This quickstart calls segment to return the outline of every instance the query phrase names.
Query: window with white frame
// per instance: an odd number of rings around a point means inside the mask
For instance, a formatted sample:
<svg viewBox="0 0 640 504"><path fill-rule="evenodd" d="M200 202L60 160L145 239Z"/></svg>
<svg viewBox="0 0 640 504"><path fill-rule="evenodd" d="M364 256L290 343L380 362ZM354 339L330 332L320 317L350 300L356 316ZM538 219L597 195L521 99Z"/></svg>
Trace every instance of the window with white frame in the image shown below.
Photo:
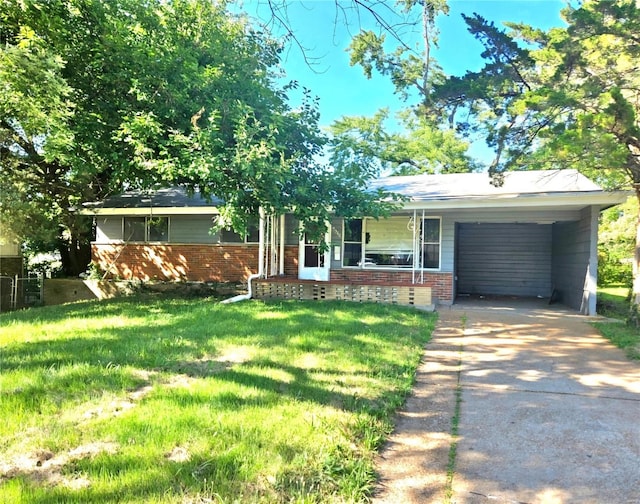
<svg viewBox="0 0 640 504"><path fill-rule="evenodd" d="M124 217L123 229L124 233L124 240L128 242L167 242L169 239L169 217Z"/></svg>
<svg viewBox="0 0 640 504"><path fill-rule="evenodd" d="M441 234L440 229L441 227L439 218L422 218L421 234L420 238L422 245L422 261L421 265L423 269L440 269L440 244Z"/></svg>
<svg viewBox="0 0 640 504"><path fill-rule="evenodd" d="M343 267L379 268L391 268L440 269L440 218L420 218L416 229L416 220L413 215L406 215L377 220L369 218L345 220L343 236Z"/></svg>
<svg viewBox="0 0 640 504"><path fill-rule="evenodd" d="M344 231L343 235L344 239L343 266L352 267L359 266L362 260L362 230L363 220L361 219L344 220Z"/></svg>

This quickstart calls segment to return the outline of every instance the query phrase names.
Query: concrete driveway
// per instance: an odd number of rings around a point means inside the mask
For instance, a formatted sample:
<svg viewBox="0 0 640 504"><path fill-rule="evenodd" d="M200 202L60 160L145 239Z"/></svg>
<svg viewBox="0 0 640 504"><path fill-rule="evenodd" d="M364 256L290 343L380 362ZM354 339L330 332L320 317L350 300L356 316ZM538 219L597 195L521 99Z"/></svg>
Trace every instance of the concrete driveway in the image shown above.
<svg viewBox="0 0 640 504"><path fill-rule="evenodd" d="M558 307L506 304L500 305L459 304L440 312L440 320L418 373L414 393L399 416L396 429L378 462L381 481L374 502L403 503L521 503L640 504L640 363L629 361L622 352L603 339L588 323L589 319ZM457 403L459 407L458 436L452 436L452 421ZM455 460L454 472L447 474L449 460Z"/></svg>

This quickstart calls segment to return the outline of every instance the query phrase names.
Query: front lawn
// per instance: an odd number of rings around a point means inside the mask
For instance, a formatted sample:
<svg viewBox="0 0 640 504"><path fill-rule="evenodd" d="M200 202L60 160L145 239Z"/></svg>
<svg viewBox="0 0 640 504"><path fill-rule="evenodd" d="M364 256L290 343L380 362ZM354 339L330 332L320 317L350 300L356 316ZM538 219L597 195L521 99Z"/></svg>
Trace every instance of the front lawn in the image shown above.
<svg viewBox="0 0 640 504"><path fill-rule="evenodd" d="M220 502L353 502L365 500L375 480L373 457L391 428L391 417L409 392L420 356L433 328L435 316L407 308L384 305L326 302L248 302L223 306L211 300L126 299L46 308L0 315L0 502L48 503L167 502L191 503Z"/></svg>
<svg viewBox="0 0 640 504"><path fill-rule="evenodd" d="M632 325L625 323L625 321L629 315L629 300L627 299L629 288L622 286L609 286L598 289L598 314L619 320L602 323L595 323L594 326L601 332L604 337L608 339L614 344L625 351L628 357L632 359L640 360L640 329Z"/></svg>

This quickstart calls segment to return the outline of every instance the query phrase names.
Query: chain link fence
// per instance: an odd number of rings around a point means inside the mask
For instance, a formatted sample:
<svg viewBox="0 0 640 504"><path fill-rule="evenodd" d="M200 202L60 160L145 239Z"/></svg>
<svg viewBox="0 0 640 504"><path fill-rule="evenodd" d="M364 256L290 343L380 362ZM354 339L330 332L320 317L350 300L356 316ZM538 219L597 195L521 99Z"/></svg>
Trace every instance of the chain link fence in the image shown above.
<svg viewBox="0 0 640 504"><path fill-rule="evenodd" d="M44 286L43 277L18 277L0 276L0 312L8 311L36 306L40 306L44 304Z"/></svg>

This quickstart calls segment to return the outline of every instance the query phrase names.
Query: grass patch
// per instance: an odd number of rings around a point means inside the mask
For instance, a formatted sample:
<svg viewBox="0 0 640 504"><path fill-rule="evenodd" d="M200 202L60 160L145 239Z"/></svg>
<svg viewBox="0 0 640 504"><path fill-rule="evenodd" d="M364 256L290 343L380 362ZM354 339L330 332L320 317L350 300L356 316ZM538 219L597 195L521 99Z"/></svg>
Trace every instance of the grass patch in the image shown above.
<svg viewBox="0 0 640 504"><path fill-rule="evenodd" d="M334 302L250 302L223 306L208 300L127 299L42 308L0 316L0 462L0 502L50 503L69 502L155 502L359 502L367 499L375 482L373 456L392 429L392 416L411 389L421 354L434 326L435 316L404 307Z"/></svg>
<svg viewBox="0 0 640 504"><path fill-rule="evenodd" d="M608 286L598 290L599 305L598 310L598 314L608 317L621 320L620 322L595 323L593 324L601 333L606 338L619 348L623 349L630 359L640 360L640 329L632 324L628 324L624 322L629 316L629 311L628 288L623 286Z"/></svg>
<svg viewBox="0 0 640 504"><path fill-rule="evenodd" d="M613 285L605 287L598 287L598 303L597 310L598 314L606 317L626 320L629 315L629 288L622 285Z"/></svg>

